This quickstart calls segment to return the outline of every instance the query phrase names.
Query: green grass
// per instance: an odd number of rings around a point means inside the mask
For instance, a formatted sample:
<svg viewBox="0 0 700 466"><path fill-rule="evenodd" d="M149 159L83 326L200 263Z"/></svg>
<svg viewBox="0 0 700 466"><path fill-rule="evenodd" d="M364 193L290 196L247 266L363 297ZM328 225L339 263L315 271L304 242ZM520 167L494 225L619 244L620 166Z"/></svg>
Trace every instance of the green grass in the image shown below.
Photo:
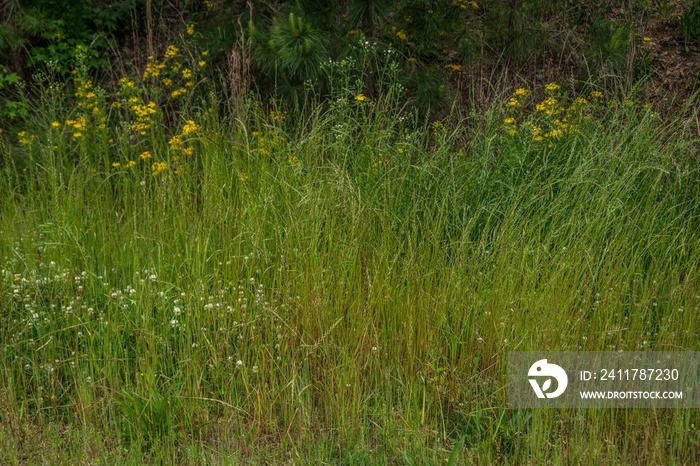
<svg viewBox="0 0 700 466"><path fill-rule="evenodd" d="M230 121L217 117L215 106L205 102L167 123L154 124L145 135L132 134L127 125L111 129L113 138L93 127L76 139L68 129L49 130L50 111L25 145L2 145L5 162L0 180L0 402L0 463L132 463L461 464L695 464L700 458L698 410L508 410L505 372L508 350L638 350L674 345L697 351L700 292L700 189L697 148L681 112L673 122L660 122L652 111L633 104L587 103L573 133L536 142L524 120L552 130L554 123L529 105L515 114L499 103L428 126L418 125L388 98L318 107L311 115L274 119L252 102ZM184 138L190 156L167 143L190 118L201 127ZM163 161L169 167L153 176L151 164ZM516 126L502 123L514 114ZM152 159L138 158L147 149Z"/></svg>

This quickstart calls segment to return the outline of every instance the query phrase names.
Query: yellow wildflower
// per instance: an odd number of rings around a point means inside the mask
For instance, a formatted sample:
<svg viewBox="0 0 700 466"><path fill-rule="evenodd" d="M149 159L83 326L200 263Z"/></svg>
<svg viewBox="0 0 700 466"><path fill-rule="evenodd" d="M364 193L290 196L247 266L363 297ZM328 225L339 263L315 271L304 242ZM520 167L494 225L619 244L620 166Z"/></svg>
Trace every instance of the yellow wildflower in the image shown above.
<svg viewBox="0 0 700 466"><path fill-rule="evenodd" d="M199 130L200 126L196 124L193 120L188 120L184 126L183 127L182 133L186 136L195 132Z"/></svg>
<svg viewBox="0 0 700 466"><path fill-rule="evenodd" d="M194 26L195 25L191 24L187 26L187 31L186 31L188 35L193 35L194 33Z"/></svg>
<svg viewBox="0 0 700 466"><path fill-rule="evenodd" d="M515 98L511 98L506 104L507 107L518 107L523 105Z"/></svg>
<svg viewBox="0 0 700 466"><path fill-rule="evenodd" d="M545 88L545 93L550 94L560 89L560 86L553 82L551 83L546 85Z"/></svg>
<svg viewBox="0 0 700 466"><path fill-rule="evenodd" d="M361 102L367 100L369 100L364 94L360 93L355 98L356 101Z"/></svg>
<svg viewBox="0 0 700 466"><path fill-rule="evenodd" d="M280 123L284 122L287 116L287 112L277 111L278 112L274 111L270 113L271 118L275 121L279 121Z"/></svg>
<svg viewBox="0 0 700 466"><path fill-rule="evenodd" d="M152 165L152 171L154 176L155 176L159 174L168 168L167 163L163 162L157 162L153 164Z"/></svg>
<svg viewBox="0 0 700 466"><path fill-rule="evenodd" d="M179 50L179 49L172 45L169 45L166 51L165 56L167 58L171 58L175 57Z"/></svg>

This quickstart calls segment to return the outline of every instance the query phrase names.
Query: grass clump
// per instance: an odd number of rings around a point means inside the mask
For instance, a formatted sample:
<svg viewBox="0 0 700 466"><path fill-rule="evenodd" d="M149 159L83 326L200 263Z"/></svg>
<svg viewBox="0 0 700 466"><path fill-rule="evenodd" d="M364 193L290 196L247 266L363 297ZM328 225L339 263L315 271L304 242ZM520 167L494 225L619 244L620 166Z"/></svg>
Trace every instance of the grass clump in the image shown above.
<svg viewBox="0 0 700 466"><path fill-rule="evenodd" d="M696 410L548 410L507 410L505 379L508 350L641 350L672 345L695 350L698 339L699 215L697 141L690 136L687 117L663 122L653 111L632 100L617 102L594 89L579 93L553 82L542 89L523 89L489 107L423 124L397 104L401 87L390 79L384 94L369 98L353 83L335 90L335 100L306 113L264 108L248 98L235 118L221 118L215 100L172 101L183 97L146 84L159 69L156 61L143 81L125 77L117 91L103 90L78 77L76 105L68 108L66 95L14 144L2 139L3 165L0 180L0 341L1 457L3 463L81 461L170 461L179 463L248 461L418 464L579 462L692 463L698 459ZM34 448L40 441L52 446L43 452Z"/></svg>

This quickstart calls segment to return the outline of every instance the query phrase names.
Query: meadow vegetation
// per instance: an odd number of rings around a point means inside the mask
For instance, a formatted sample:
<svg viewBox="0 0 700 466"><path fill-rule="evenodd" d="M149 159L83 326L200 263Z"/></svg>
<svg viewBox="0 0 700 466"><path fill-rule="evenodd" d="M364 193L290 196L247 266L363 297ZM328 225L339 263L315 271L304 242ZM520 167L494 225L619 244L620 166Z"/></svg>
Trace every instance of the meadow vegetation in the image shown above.
<svg viewBox="0 0 700 466"><path fill-rule="evenodd" d="M411 59L358 33L351 34L351 56L314 65L326 88L303 85L269 100L247 91L223 103L210 72L210 52L189 41L197 29L187 24L185 33L110 86L93 81L89 46L78 45L69 81L50 65L41 75L30 125L15 134L0 133L0 463L357 464L690 464L700 461L700 417L697 410L587 409L516 410L507 408L507 353L516 350L595 350L698 349L700 298L700 165L697 134L698 102L694 94L665 117L632 92L607 88L597 79L498 90L487 105L455 105L438 114L432 106L406 106L422 98L402 78L402 66ZM377 78L371 89L359 78L370 63ZM472 13L477 3L456 1L454 7Z"/></svg>

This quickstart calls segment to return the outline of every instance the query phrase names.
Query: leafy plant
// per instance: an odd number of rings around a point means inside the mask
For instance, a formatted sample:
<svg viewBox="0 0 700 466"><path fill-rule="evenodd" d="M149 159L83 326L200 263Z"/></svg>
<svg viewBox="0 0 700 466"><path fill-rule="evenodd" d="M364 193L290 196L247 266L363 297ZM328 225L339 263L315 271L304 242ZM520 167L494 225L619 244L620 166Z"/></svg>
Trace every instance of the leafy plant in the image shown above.
<svg viewBox="0 0 700 466"><path fill-rule="evenodd" d="M290 104L302 99L303 85L306 81L317 79L320 72L320 65L326 60L327 54L326 48L327 36L323 31L316 28L313 24L298 13L289 12L287 16L274 19L271 27L266 29L255 27L254 23L250 23L250 35L253 41L253 60L267 75L276 81L281 80L282 90L286 91L284 96Z"/></svg>
<svg viewBox="0 0 700 466"><path fill-rule="evenodd" d="M670 19L675 11L676 5L669 3L669 0L654 0L655 7L660 15L665 19Z"/></svg>
<svg viewBox="0 0 700 466"><path fill-rule="evenodd" d="M688 10L680 17L679 22L682 31L686 42L691 41L700 41L700 0L695 0Z"/></svg>
<svg viewBox="0 0 700 466"><path fill-rule="evenodd" d="M610 20L606 18L597 21L592 25L589 31L589 36L590 42L586 54L586 58L597 67L608 65L614 70L620 70L626 65L629 51L632 41L632 27L630 23L624 23L620 25L616 25Z"/></svg>
<svg viewBox="0 0 700 466"><path fill-rule="evenodd" d="M0 119L5 119L14 120L19 118L24 119L28 117L29 113L29 107L26 101L18 97L18 92L22 82L21 78L15 73L11 73L5 67L0 67Z"/></svg>
<svg viewBox="0 0 700 466"><path fill-rule="evenodd" d="M163 391L157 387L157 375L151 371L141 375L144 385L144 393L138 393L125 389L120 392L121 398L118 402L122 412L122 417L126 421L127 431L131 436L137 433L152 441L161 439L172 432L182 410L182 404L176 393L178 386L172 385Z"/></svg>

